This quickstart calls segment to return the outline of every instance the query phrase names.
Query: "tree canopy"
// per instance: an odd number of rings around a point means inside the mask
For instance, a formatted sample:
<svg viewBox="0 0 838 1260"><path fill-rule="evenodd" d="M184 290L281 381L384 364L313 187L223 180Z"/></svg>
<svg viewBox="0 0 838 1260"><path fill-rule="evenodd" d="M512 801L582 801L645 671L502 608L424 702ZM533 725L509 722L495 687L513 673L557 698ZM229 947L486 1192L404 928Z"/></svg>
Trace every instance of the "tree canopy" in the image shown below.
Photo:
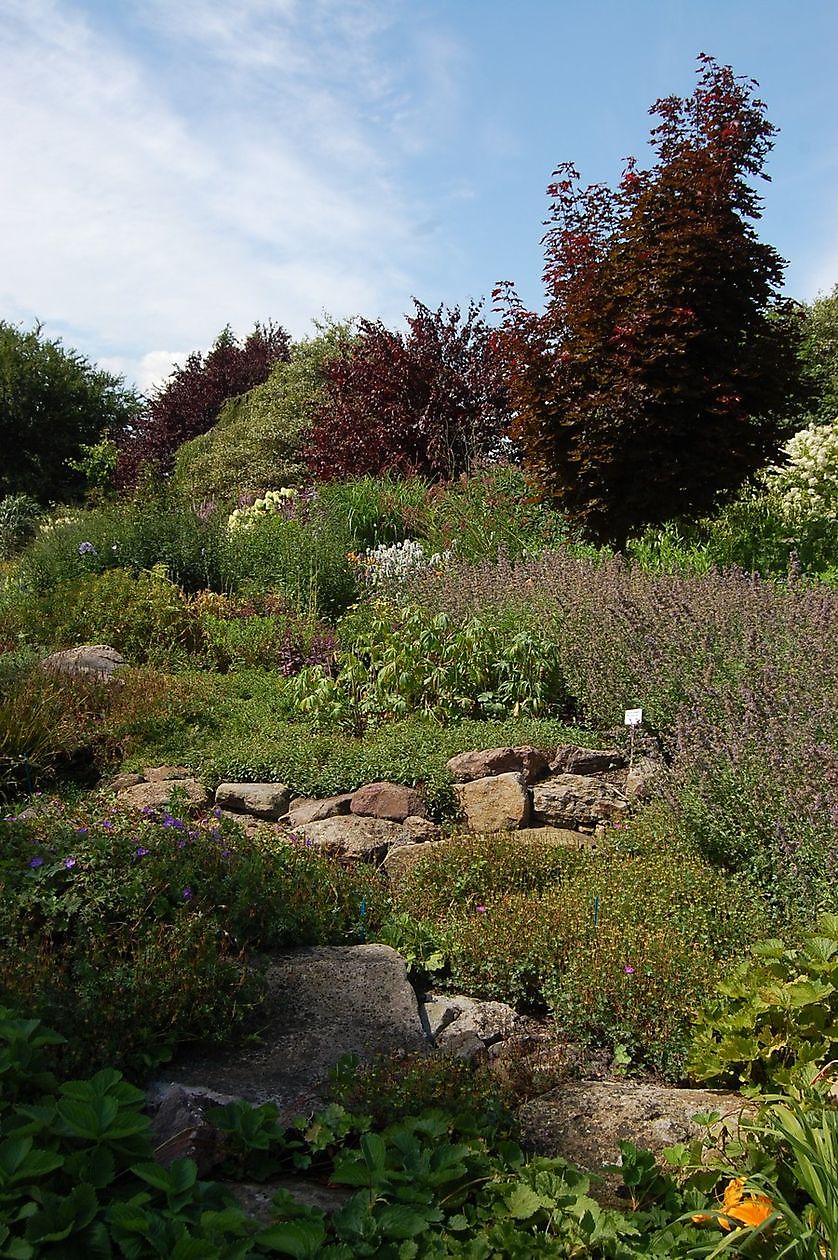
<svg viewBox="0 0 838 1260"><path fill-rule="evenodd" d="M552 200L544 239L546 308L542 315L525 310L509 284L498 287L507 312L506 341L516 418L513 428L533 480L589 538L620 544L643 525L709 512L777 453L800 414L799 319L779 295L785 263L772 247L759 241L751 223L760 217L760 199L749 181L761 176L775 130L753 91L756 85L701 55L694 95L657 100L650 112L660 120L650 134L657 162L645 171L629 158L618 186L582 186L572 163L559 167L547 192Z"/></svg>
<svg viewBox="0 0 838 1260"><path fill-rule="evenodd" d="M121 430L135 420L142 402L136 392L125 385L122 379L94 367L81 353L64 347L59 339L45 338L40 324L29 332L0 320L0 446L4 454L0 466L0 497L12 494L31 494L42 506L54 501L69 501L81 495L87 483L84 474L73 465L82 458L83 448L97 443L107 432Z"/></svg>

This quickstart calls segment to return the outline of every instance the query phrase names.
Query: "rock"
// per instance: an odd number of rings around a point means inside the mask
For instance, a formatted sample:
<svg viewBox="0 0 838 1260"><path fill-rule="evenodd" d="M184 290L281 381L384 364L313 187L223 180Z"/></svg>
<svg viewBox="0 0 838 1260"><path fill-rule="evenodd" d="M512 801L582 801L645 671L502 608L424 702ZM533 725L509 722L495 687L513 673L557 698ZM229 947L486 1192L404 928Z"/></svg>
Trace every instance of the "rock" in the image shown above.
<svg viewBox="0 0 838 1260"><path fill-rule="evenodd" d="M404 958L387 946L376 944L341 947L313 947L284 952L270 958L264 975L265 1001L260 1013L261 1040L257 1043L237 1043L205 1055L187 1054L166 1073L165 1084L175 1083L242 1098L253 1103L275 1102L285 1118L323 1106L328 1094L328 1075L342 1056L352 1054L365 1062L396 1051L417 1051L431 1048L420 1022L416 995L407 978Z"/></svg>
<svg viewBox="0 0 838 1260"><path fill-rule="evenodd" d="M447 762L447 767L455 782L468 782L488 777L511 773L520 774L526 783L531 783L547 771L549 759L545 753L528 745L514 748L505 747L467 752L455 756Z"/></svg>
<svg viewBox="0 0 838 1260"><path fill-rule="evenodd" d="M210 793L197 781L190 779L164 780L153 783L143 782L118 791L117 798L119 802L138 808L161 809L169 805L174 791L185 797L184 809L191 813L198 813L207 808L211 801Z"/></svg>
<svg viewBox="0 0 838 1260"><path fill-rule="evenodd" d="M530 796L523 777L520 773L504 773L455 785L455 791L469 830L476 833L487 833L518 830L527 826L530 820Z"/></svg>
<svg viewBox="0 0 838 1260"><path fill-rule="evenodd" d="M296 837L305 843L346 862L366 861L378 864L382 862L390 849L397 845L411 844L411 838L406 829L394 821L351 815L338 816L294 828Z"/></svg>
<svg viewBox="0 0 838 1260"><path fill-rule="evenodd" d="M532 790L533 796L532 817L534 823L574 829L594 829L598 824L621 820L628 809L629 803L625 795L615 787L591 777L569 773L555 775L535 785Z"/></svg>
<svg viewBox="0 0 838 1260"><path fill-rule="evenodd" d="M456 1020L463 1011L458 998L445 995L428 994L420 1005L420 1016L424 1028L428 1036L435 1041L441 1032Z"/></svg>
<svg viewBox="0 0 838 1260"><path fill-rule="evenodd" d="M443 836L442 828L425 817L417 816L408 816L402 824L403 829L411 844L439 841Z"/></svg>
<svg viewBox="0 0 838 1260"><path fill-rule="evenodd" d="M460 996L449 999L452 1005L456 1004L459 1008L456 1018L443 1026L436 1038L436 1044L441 1049L448 1050L455 1039L473 1035L479 1039L482 1048L487 1048L513 1033L518 1023L518 1017L513 1008L504 1003L491 1001L479 1001Z"/></svg>
<svg viewBox="0 0 838 1260"><path fill-rule="evenodd" d="M272 1206L272 1198L281 1190L288 1191L296 1202L302 1206L315 1208L327 1214L332 1214L344 1206L354 1191L348 1187L329 1185L303 1177L284 1176L257 1183L223 1182L248 1216L264 1225L269 1225L276 1222L276 1211Z"/></svg>
<svg viewBox="0 0 838 1260"><path fill-rule="evenodd" d="M225 1158L223 1134L207 1121L205 1114L208 1109L234 1101L232 1096L211 1091L172 1085L160 1092L152 1102L153 1112L151 1126L155 1149L154 1156L158 1163L167 1166L176 1159L191 1158L197 1164L199 1176L204 1177Z"/></svg>
<svg viewBox="0 0 838 1260"><path fill-rule="evenodd" d="M290 842L290 837L286 830L273 821L248 814L242 814L229 810L219 810L221 817L233 823L249 838L257 836L272 836L281 842Z"/></svg>
<svg viewBox="0 0 838 1260"><path fill-rule="evenodd" d="M619 769L625 765L625 759L617 749L605 750L598 750L572 745L563 745L558 748L549 768L552 774L572 774L585 776L604 773L610 770Z"/></svg>
<svg viewBox="0 0 838 1260"><path fill-rule="evenodd" d="M446 847L444 841L428 841L415 843L399 844L390 849L383 861L383 869L391 883L396 883L410 873L416 865L429 855L441 851Z"/></svg>
<svg viewBox="0 0 838 1260"><path fill-rule="evenodd" d="M516 843L523 844L541 844L580 850L585 849L596 848L595 838L589 833L566 828L549 826L531 826L521 833L520 837L516 837Z"/></svg>
<svg viewBox="0 0 838 1260"><path fill-rule="evenodd" d="M221 783L215 792L215 804L220 808L238 814L248 814L258 818L275 821L286 813L290 798L290 789L281 783Z"/></svg>
<svg viewBox="0 0 838 1260"><path fill-rule="evenodd" d="M143 774L126 772L116 776L106 785L109 791L118 793L127 788L136 786L146 781Z"/></svg>
<svg viewBox="0 0 838 1260"><path fill-rule="evenodd" d="M696 1113L719 1112L729 1131L735 1134L743 1111L751 1106L740 1095L710 1090L669 1088L655 1085L607 1081L569 1082L523 1105L519 1111L524 1141L528 1147L543 1155L559 1156L594 1173L619 1159L618 1141L629 1140L639 1147L657 1152L670 1145L694 1140L704 1130L691 1119Z"/></svg>
<svg viewBox="0 0 838 1260"><path fill-rule="evenodd" d="M320 799L298 798L292 802L284 819L292 830L308 823L320 821L349 813L353 794L349 792Z"/></svg>
<svg viewBox="0 0 838 1260"><path fill-rule="evenodd" d="M352 795L350 810L356 815L402 822L408 817L425 818L428 812L418 790L400 784L384 781L365 784Z"/></svg>
<svg viewBox="0 0 838 1260"><path fill-rule="evenodd" d="M87 676L98 681L109 682L114 681L118 670L128 665L125 658L115 649L107 645L85 645L56 652L50 655L41 662L41 667L46 671L59 674Z"/></svg>
<svg viewBox="0 0 838 1260"><path fill-rule="evenodd" d="M643 757L636 760L628 770L624 789L627 797L631 802L648 800L652 794L655 781L662 773L661 763L652 758Z"/></svg>
<svg viewBox="0 0 838 1260"><path fill-rule="evenodd" d="M193 773L190 769L180 766L161 766L157 767L146 767L143 771L143 776L147 782L158 782L163 781L188 779L192 777Z"/></svg>

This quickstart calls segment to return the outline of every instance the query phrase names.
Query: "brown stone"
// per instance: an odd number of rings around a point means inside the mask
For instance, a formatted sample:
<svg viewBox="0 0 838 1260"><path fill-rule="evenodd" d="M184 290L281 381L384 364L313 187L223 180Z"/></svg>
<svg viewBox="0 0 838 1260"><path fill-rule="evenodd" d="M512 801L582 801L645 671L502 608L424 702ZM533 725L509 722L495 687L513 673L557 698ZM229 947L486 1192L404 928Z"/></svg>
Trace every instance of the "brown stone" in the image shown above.
<svg viewBox="0 0 838 1260"><path fill-rule="evenodd" d="M408 817L424 817L428 814L420 793L414 789L401 784L385 781L380 781L363 785L353 794L350 808L352 813L356 815L402 822Z"/></svg>
<svg viewBox="0 0 838 1260"><path fill-rule="evenodd" d="M563 745L558 748L549 768L552 774L573 774L583 776L594 775L621 768L625 765L625 759L618 749L598 750L572 745Z"/></svg>
<svg viewBox="0 0 838 1260"><path fill-rule="evenodd" d="M211 798L206 788L195 780L184 779L151 783L143 782L119 791L117 795L118 802L139 808L161 809L169 806L174 791L185 796L185 803L183 807L187 812L194 813L200 812L209 806Z"/></svg>
<svg viewBox="0 0 838 1260"><path fill-rule="evenodd" d="M505 773L455 785L455 792L470 831L476 833L487 833L518 830L527 826L530 819L530 799L527 787L521 773Z"/></svg>
<svg viewBox="0 0 838 1260"><path fill-rule="evenodd" d="M193 776L193 772L188 768L180 766L160 766L158 767L146 767L143 771L143 776L147 782L154 782L189 779Z"/></svg>
<svg viewBox="0 0 838 1260"><path fill-rule="evenodd" d="M292 829L313 822L321 821L337 816L349 814L353 793L345 793L319 799L299 798L293 801L284 819Z"/></svg>
<svg viewBox="0 0 838 1260"><path fill-rule="evenodd" d="M286 813L290 797L290 789L282 783L221 783L215 792L215 802L218 807L239 814L246 814L274 822Z"/></svg>
<svg viewBox="0 0 838 1260"><path fill-rule="evenodd" d="M471 751L459 754L448 761L447 767L455 782L467 782L508 773L519 773L527 783L531 783L547 771L549 759L545 753L530 746L520 746Z"/></svg>
<svg viewBox="0 0 838 1260"><path fill-rule="evenodd" d="M307 845L326 853L343 862L353 863L359 861L380 864L393 846L412 842L402 826L394 821L350 814L314 822L294 828L296 837Z"/></svg>
<svg viewBox="0 0 838 1260"><path fill-rule="evenodd" d="M432 841L396 845L390 849L383 862L383 869L392 885L396 883L407 875L422 861L428 857L437 854L446 848L446 843L442 841L433 842Z"/></svg>
<svg viewBox="0 0 838 1260"><path fill-rule="evenodd" d="M602 824L620 820L628 809L629 803L625 795L615 787L590 776L570 774L557 774L535 785L532 790L533 795L532 818L535 824L575 829L593 829Z"/></svg>
<svg viewBox="0 0 838 1260"><path fill-rule="evenodd" d="M107 784L108 790L118 793L129 787L133 787L146 781L144 774L126 772L116 776Z"/></svg>

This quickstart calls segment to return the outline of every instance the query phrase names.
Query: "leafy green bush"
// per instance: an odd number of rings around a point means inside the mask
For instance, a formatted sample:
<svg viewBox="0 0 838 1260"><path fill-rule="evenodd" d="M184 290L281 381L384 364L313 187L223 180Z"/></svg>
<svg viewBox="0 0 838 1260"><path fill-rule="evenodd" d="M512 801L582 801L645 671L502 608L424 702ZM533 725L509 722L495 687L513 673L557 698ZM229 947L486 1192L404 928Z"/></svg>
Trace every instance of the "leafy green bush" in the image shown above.
<svg viewBox="0 0 838 1260"><path fill-rule="evenodd" d="M34 535L36 527L36 520L41 510L37 501L29 495L20 493L3 497L0 501L0 561L7 561L26 545Z"/></svg>
<svg viewBox="0 0 838 1260"><path fill-rule="evenodd" d="M696 1019L694 1036L687 1067L692 1078L721 1086L756 1086L760 1088L786 1088L810 1068L820 1068L838 1056L838 915L823 915L797 947L788 948L779 940L762 941L750 946L750 958L741 961L716 987L716 996L705 1006Z"/></svg>
<svg viewBox="0 0 838 1260"><path fill-rule="evenodd" d="M148 571L142 571L135 577L125 569L112 569L65 583L44 593L29 603L26 620L26 632L32 641L54 648L62 648L90 642L108 643L134 662L165 659L178 649L184 652L197 645L199 629L196 617L182 591L168 578L162 564Z"/></svg>
<svg viewBox="0 0 838 1260"><path fill-rule="evenodd" d="M364 615L363 621L347 619L339 627L342 645L336 657L335 677L318 667L302 671L289 690L301 714L323 724L342 725L360 732L368 723L402 717L417 710L441 722L464 716L500 717L525 713L538 717L555 709L567 695L550 638L525 630L506 630L498 624L475 617L461 625L441 611L435 615L418 606L394 607L383 602Z"/></svg>
<svg viewBox="0 0 838 1260"><path fill-rule="evenodd" d="M184 1039L224 1040L258 998L258 982L247 966L247 951L359 939L359 904L366 901L366 922L372 931L381 920L386 895L375 871L348 872L298 846L263 837L246 838L227 820L187 821L168 811L138 813L102 798L99 809L54 806L35 810L34 818L1 823L0 889L5 909L0 945L5 962L0 999L33 1016L48 1017L69 1040L61 1055L74 1068L86 1062L136 1066L163 1056Z"/></svg>

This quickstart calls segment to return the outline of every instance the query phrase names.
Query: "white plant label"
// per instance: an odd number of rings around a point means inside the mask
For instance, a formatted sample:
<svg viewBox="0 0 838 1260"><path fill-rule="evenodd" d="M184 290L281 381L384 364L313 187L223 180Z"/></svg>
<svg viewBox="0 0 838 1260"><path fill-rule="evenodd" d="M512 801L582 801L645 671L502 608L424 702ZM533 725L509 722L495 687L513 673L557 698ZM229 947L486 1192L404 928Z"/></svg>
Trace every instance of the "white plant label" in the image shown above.
<svg viewBox="0 0 838 1260"><path fill-rule="evenodd" d="M624 722L625 726L635 726L642 723L643 711L640 707L636 709L630 709L625 711Z"/></svg>

